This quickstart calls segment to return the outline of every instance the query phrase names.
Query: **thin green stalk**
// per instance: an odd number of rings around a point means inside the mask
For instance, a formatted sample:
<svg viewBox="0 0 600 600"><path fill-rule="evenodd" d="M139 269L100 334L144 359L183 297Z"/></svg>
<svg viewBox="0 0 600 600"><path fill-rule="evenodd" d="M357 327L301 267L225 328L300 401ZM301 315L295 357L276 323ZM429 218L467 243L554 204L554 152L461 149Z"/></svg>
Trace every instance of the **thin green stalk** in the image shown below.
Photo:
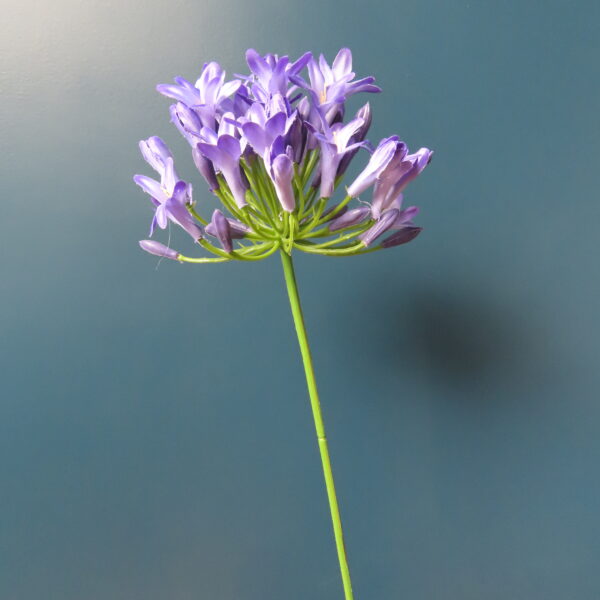
<svg viewBox="0 0 600 600"><path fill-rule="evenodd" d="M177 258L178 261L190 263L202 264L215 263L219 263L226 262L232 259L224 258L207 258L203 257L197 258L193 257L189 257L179 254Z"/></svg>
<svg viewBox="0 0 600 600"><path fill-rule="evenodd" d="M345 600L353 600L351 581L344 543L341 520L325 432L312 361L293 265L291 256L282 250L281 257L290 304L301 353L303 362L322 464L333 527L344 592Z"/></svg>
<svg viewBox="0 0 600 600"><path fill-rule="evenodd" d="M361 228L355 230L350 233L336 237L336 238L323 242L314 245L315 248L327 248L354 238L360 233L367 229L371 225L361 225Z"/></svg>
<svg viewBox="0 0 600 600"><path fill-rule="evenodd" d="M318 221L317 226L322 224L328 220L332 219L351 201L352 197L351 196L347 196L332 210L326 215L327 219Z"/></svg>
<svg viewBox="0 0 600 600"><path fill-rule="evenodd" d="M330 256L346 256L363 254L383 249L379 246L372 248L366 248L362 242L352 244L338 248L322 248L317 245L306 243L308 242L295 242L294 247L304 252L316 254L320 254Z"/></svg>

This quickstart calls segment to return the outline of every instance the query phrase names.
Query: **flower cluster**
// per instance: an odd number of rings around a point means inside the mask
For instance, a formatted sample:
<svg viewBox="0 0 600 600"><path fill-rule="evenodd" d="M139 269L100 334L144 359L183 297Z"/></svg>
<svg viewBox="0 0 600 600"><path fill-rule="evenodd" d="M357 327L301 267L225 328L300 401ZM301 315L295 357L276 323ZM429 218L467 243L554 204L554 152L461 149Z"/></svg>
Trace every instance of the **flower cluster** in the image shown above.
<svg viewBox="0 0 600 600"><path fill-rule="evenodd" d="M177 176L171 151L158 136L139 142L143 157L158 174L159 180L137 174L133 180L149 195L155 209L149 233L166 228L170 221L181 227L213 257L190 258L152 239L139 242L146 252L184 262L215 262L262 259L281 249L290 254L293 248L307 252L335 256L359 254L410 242L422 229L412 224L418 207L403 207L403 190L428 164L433 153L425 147L412 154L398 136L385 137L375 148L366 138L371 122L371 109L368 102L348 122L344 122L346 100L354 94L380 92L372 77L355 80L350 49L341 49L330 66L322 55L317 59L307 52L293 63L288 57L247 50L246 57L251 74L227 81L224 70L215 62L205 64L195 85L178 76L173 84L160 84L156 90L175 101L170 108L171 120L191 146L194 163L213 194L219 198L224 210L215 210L208 221L197 208L192 196L192 185ZM331 203L351 161L362 147L371 154L367 165L346 189L342 200ZM370 202L359 199L371 188Z"/></svg>

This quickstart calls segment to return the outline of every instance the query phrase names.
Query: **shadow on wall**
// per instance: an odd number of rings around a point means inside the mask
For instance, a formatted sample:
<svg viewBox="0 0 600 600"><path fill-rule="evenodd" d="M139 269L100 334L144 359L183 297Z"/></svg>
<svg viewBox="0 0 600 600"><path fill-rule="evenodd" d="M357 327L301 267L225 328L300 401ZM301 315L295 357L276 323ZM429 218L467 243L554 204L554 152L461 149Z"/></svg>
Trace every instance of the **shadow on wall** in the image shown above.
<svg viewBox="0 0 600 600"><path fill-rule="evenodd" d="M492 298L474 297L472 292L464 290L419 290L410 297L403 320L408 332L408 337L414 341L413 358L433 370L444 379L464 380L485 377L504 379L526 359L525 348L528 344L527 335L514 307L497 305ZM393 339L388 341L393 346Z"/></svg>
<svg viewBox="0 0 600 600"><path fill-rule="evenodd" d="M483 383L499 389L511 387L544 368L546 332L539 326L531 307L525 312L522 304L486 294L480 289L429 287L413 287L409 292L403 283L402 289L391 289L387 280L379 289L387 289L385 295L371 293L378 288L377 284L365 288L360 303L363 314L370 314L369 322L349 335L357 338L339 340L345 347L368 348L369 366L404 377L410 372L418 372L441 385L460 387ZM357 319L357 315L341 315L337 312L335 320Z"/></svg>

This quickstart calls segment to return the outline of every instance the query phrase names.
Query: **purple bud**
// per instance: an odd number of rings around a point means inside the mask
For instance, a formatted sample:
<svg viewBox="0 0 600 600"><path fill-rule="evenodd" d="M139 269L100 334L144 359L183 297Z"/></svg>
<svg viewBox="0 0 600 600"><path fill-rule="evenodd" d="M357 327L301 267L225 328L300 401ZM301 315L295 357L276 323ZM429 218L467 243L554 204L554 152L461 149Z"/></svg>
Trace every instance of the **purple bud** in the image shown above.
<svg viewBox="0 0 600 600"><path fill-rule="evenodd" d="M297 107L298 112L302 120L304 121L308 120L311 112L311 107L310 102L307 97L303 97L298 104Z"/></svg>
<svg viewBox="0 0 600 600"><path fill-rule="evenodd" d="M378 221L369 229L358 237L368 247L373 241L392 227L400 212L398 209L390 209L382 214Z"/></svg>
<svg viewBox="0 0 600 600"><path fill-rule="evenodd" d="M350 210L340 216L333 219L328 226L330 231L334 231L359 224L367 218L370 214L370 207L366 206L364 206Z"/></svg>
<svg viewBox="0 0 600 600"><path fill-rule="evenodd" d="M412 167L398 180L394 187L394 193L401 192L412 180L416 178L431 161L434 152L427 148L420 148L417 152L412 155L406 156L406 159L412 163Z"/></svg>
<svg viewBox="0 0 600 600"><path fill-rule="evenodd" d="M151 254L162 257L174 260L178 260L179 254L178 252L170 248L159 242L151 240L141 240L139 243L140 247L145 251Z"/></svg>
<svg viewBox="0 0 600 600"><path fill-rule="evenodd" d="M303 125L303 121L299 118L295 118L288 132L287 136L289 143L293 149L293 153L292 160L299 164L302 160L304 153L304 149L306 138L306 132Z"/></svg>
<svg viewBox="0 0 600 600"><path fill-rule="evenodd" d="M216 209L213 214L211 221L212 228L217 238L226 252L231 253L233 249L231 231L230 225L227 219L220 210Z"/></svg>
<svg viewBox="0 0 600 600"><path fill-rule="evenodd" d="M145 140L141 140L139 143L140 150L144 158L157 172L162 173L164 170L167 163L167 159L172 158L172 154L162 139L156 136L153 136Z"/></svg>
<svg viewBox="0 0 600 600"><path fill-rule="evenodd" d="M230 227L231 239L239 239L244 238L247 234L251 232L251 228L245 224L237 220L232 218L227 218ZM212 222L205 227L205 232L213 237L217 237L216 230Z"/></svg>
<svg viewBox="0 0 600 600"><path fill-rule="evenodd" d="M422 227L408 226L396 232L381 242L381 246L384 248L388 248L404 244L410 242L418 236L422 230Z"/></svg>
<svg viewBox="0 0 600 600"><path fill-rule="evenodd" d="M380 174L384 171L389 164L396 155L403 156L406 152L406 145L398 140L398 136L392 136L382 140L373 153L367 165L354 181L347 189L348 195L355 197L359 195L375 183Z"/></svg>
<svg viewBox="0 0 600 600"><path fill-rule="evenodd" d="M317 111L315 111L308 98L305 96L300 101L297 106L297 110L300 117L305 126L304 131L306 136L305 145L305 153L318 147L318 141L312 132L312 130L306 126L311 124L316 127L320 122Z"/></svg>
<svg viewBox="0 0 600 600"><path fill-rule="evenodd" d="M364 122L354 135L350 138L349 145L364 141L372 122L372 113L370 103L367 103L359 109L354 118L361 118ZM348 168L352 160L360 148L357 147L344 155L341 160L337 171L336 178L344 174Z"/></svg>
<svg viewBox="0 0 600 600"><path fill-rule="evenodd" d="M203 125L198 115L191 108L180 102L175 105L174 114L179 121L184 130L193 135L199 136L201 130Z"/></svg>
<svg viewBox="0 0 600 600"><path fill-rule="evenodd" d="M213 164L209 159L205 157L197 146L195 146L192 152L195 165L208 184L210 191L214 192L219 189L219 182L218 182Z"/></svg>
<svg viewBox="0 0 600 600"><path fill-rule="evenodd" d="M372 121L372 113L369 101L367 103L358 110L356 114L356 118L360 118L364 120L364 124L361 129L362 139L364 139L371 125Z"/></svg>
<svg viewBox="0 0 600 600"><path fill-rule="evenodd" d="M398 229L407 225L412 225L412 221L415 216L420 212L419 208L415 206L411 206L404 209L402 209L394 226L395 229Z"/></svg>
<svg viewBox="0 0 600 600"><path fill-rule="evenodd" d="M292 212L295 207L295 198L292 185L292 181L294 173L293 164L289 157L285 154L280 154L274 158L272 165L272 178L280 203L285 211Z"/></svg>

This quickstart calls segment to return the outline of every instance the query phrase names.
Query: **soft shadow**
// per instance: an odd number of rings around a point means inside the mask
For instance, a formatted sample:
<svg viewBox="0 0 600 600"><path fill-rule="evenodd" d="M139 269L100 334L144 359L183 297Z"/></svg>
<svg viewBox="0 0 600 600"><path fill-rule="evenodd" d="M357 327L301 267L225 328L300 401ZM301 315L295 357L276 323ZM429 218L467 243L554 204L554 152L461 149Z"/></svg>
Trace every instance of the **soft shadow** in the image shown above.
<svg viewBox="0 0 600 600"><path fill-rule="evenodd" d="M524 358L523 348L528 345L524 335L525 329L513 307L498 305L493 299L461 290L429 290L418 290L411 296L403 320L413 344L413 359L436 371L441 377L461 380L484 376L504 379Z"/></svg>
<svg viewBox="0 0 600 600"><path fill-rule="evenodd" d="M428 373L443 382L459 384L463 382L487 380L493 383L510 383L536 364L541 340L539 334L532 325L531 315L524 311L524 307L513 304L504 299L467 288L415 287L410 291L389 290L385 296L372 297L370 293L365 295L362 305L369 308L370 316L368 326L360 329L360 340L352 340L368 348L369 362L395 372L417 371Z"/></svg>

